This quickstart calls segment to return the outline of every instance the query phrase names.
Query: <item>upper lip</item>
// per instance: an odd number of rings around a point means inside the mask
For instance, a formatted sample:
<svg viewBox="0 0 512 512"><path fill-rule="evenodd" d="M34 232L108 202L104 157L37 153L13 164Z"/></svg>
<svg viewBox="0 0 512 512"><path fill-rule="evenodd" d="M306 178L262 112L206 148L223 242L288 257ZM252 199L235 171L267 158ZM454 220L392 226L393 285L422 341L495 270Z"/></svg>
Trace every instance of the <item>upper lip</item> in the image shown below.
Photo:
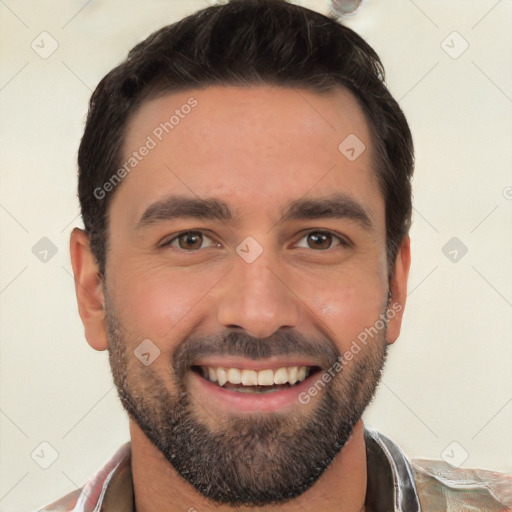
<svg viewBox="0 0 512 512"><path fill-rule="evenodd" d="M318 362L299 357L281 358L276 358L253 360L240 357L219 356L197 360L192 366L198 367L213 367L234 368L252 370L258 371L268 369L276 370L283 367L303 367L318 367L322 366Z"/></svg>

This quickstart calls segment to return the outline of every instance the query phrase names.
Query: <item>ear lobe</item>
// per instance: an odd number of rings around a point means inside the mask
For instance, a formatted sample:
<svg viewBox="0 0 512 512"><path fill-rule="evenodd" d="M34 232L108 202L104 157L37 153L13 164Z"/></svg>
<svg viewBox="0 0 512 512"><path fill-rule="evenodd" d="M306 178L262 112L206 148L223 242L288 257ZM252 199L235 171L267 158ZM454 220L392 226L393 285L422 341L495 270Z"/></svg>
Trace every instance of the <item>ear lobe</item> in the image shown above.
<svg viewBox="0 0 512 512"><path fill-rule="evenodd" d="M88 235L82 229L76 228L71 232L70 243L70 253L79 312L84 328L87 341L92 348L101 351L108 347L108 339L106 329L102 281L99 276L99 269L90 247Z"/></svg>
<svg viewBox="0 0 512 512"><path fill-rule="evenodd" d="M394 265L394 271L389 283L390 291L390 303L388 307L388 322L386 338L388 344L394 343L399 336L401 328L402 321L407 295L407 284L411 260L410 245L410 239L407 235L403 240L397 255Z"/></svg>

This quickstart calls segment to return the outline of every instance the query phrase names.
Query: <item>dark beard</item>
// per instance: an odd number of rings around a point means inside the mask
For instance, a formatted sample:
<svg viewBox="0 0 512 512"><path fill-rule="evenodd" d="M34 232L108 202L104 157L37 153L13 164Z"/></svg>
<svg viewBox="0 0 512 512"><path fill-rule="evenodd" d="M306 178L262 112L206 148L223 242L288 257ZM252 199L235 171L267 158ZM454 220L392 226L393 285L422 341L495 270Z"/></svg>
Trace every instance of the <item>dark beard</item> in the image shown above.
<svg viewBox="0 0 512 512"><path fill-rule="evenodd" d="M246 349L254 359L278 353L288 353L289 347L308 347L309 352L319 354L320 348L297 335L273 336L272 342L257 340L242 333L230 333L221 339L184 341L176 352L174 360L174 395L170 394L163 379L150 366L144 367L133 357L128 361L127 340L123 339L111 307L107 307L109 355L114 381L120 398L128 414L182 477L198 490L202 495L218 503L233 505L261 506L290 500L302 494L317 481L349 439L354 426L373 397L386 357L385 329L380 337L374 339L321 390L321 398L308 415L293 416L274 413L226 418L214 432L197 417L183 378L190 369L185 362L194 351L187 352L187 347L215 347L221 343L227 353L239 355ZM334 346L323 344L324 356L328 352L331 365L338 358L338 353Z"/></svg>

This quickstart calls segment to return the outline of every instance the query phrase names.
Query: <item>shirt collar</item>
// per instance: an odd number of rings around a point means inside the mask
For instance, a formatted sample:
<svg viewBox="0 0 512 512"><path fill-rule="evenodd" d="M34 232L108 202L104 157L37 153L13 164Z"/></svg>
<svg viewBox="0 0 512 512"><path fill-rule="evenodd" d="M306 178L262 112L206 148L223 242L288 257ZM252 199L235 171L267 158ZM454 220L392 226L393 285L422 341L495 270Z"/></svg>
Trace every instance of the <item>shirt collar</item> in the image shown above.
<svg viewBox="0 0 512 512"><path fill-rule="evenodd" d="M376 512L392 511L397 512L421 512L421 507L410 463L400 448L388 438L372 428L365 427L364 433L367 457L367 489L366 504L369 510Z"/></svg>

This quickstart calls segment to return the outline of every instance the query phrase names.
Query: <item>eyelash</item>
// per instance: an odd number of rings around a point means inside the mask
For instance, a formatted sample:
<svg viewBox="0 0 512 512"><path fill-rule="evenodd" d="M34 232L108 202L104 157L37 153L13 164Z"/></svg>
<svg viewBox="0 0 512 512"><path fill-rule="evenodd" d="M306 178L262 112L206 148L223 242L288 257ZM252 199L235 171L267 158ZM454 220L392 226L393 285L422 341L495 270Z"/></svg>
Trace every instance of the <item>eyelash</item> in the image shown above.
<svg viewBox="0 0 512 512"><path fill-rule="evenodd" d="M188 230L181 232L177 234L167 241L163 243L162 243L160 247L165 248L171 246L172 243L177 240L182 236L188 234L194 234L198 233L202 235L204 237L208 238L213 241L212 237L207 235L204 231L197 229L199 230ZM175 248L184 252L197 252L200 250L188 250L179 248Z"/></svg>
<svg viewBox="0 0 512 512"><path fill-rule="evenodd" d="M347 238L342 235L330 230L311 229L302 235L299 241L312 234L320 234L327 235L338 241L340 245L336 245L327 249L321 249L316 252L325 252L339 246L346 248L351 247L352 243ZM161 248L170 247L173 242L177 240L182 236L190 233L194 234L198 233L211 240L215 243L212 238L205 232L199 229L197 230L187 230L177 234L167 241L161 244ZM189 250L178 248L175 248L184 252L197 252L202 249Z"/></svg>

